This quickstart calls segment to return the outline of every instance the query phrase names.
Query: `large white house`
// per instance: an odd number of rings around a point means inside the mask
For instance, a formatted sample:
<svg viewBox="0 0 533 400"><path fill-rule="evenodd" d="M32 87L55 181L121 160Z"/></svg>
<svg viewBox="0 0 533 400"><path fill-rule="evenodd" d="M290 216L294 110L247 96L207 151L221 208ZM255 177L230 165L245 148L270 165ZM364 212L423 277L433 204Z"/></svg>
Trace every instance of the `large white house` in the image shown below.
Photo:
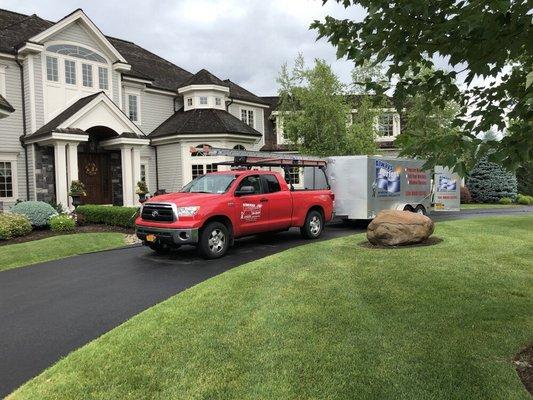
<svg viewBox="0 0 533 400"><path fill-rule="evenodd" d="M284 141L280 129L276 127L275 98L257 96L228 79L221 80L203 68L194 75L131 42L104 35L80 8L56 22L0 9L0 202L5 209L18 200L39 200L71 206L68 191L71 181L81 180L87 189L86 203L136 205L135 185L140 179L146 182L151 193L157 190L175 191L196 176L213 170L217 158L203 156L201 151L192 154L189 149L207 144L219 147L242 148L250 150L282 150ZM396 136L399 131L399 121L391 117L389 126L383 125L389 136Z"/></svg>

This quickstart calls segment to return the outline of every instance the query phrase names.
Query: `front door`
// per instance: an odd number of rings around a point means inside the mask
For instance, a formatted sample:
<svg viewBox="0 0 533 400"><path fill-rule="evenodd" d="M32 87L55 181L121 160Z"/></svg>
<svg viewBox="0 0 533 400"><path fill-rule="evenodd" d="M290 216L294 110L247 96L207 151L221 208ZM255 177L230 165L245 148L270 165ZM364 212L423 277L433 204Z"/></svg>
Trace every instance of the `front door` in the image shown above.
<svg viewBox="0 0 533 400"><path fill-rule="evenodd" d="M109 159L109 155L105 153L78 153L79 180L85 184L87 195L83 200L85 204L112 204L112 188L111 171Z"/></svg>

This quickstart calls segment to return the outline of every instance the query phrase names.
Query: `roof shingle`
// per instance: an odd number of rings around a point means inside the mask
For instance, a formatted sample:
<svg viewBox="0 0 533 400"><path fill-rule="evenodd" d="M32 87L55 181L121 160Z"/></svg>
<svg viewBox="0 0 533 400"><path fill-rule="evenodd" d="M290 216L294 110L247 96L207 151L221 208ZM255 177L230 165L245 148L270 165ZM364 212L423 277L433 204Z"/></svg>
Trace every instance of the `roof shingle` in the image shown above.
<svg viewBox="0 0 533 400"><path fill-rule="evenodd" d="M224 110L216 109L197 109L186 111L180 109L153 131L148 137L155 138L179 134L234 133L260 137L261 133L257 131L231 114Z"/></svg>

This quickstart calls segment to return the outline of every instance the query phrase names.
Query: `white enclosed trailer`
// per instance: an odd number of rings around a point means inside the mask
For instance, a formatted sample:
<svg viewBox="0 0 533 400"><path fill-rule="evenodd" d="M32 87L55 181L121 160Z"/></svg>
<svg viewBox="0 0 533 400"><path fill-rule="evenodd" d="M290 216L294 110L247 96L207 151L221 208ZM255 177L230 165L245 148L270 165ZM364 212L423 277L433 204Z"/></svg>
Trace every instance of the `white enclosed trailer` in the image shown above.
<svg viewBox="0 0 533 400"><path fill-rule="evenodd" d="M433 172L421 169L425 161L412 159L376 156L340 156L327 158L327 164L326 175L332 190L335 195L335 215L345 219L373 219L379 211L387 209L406 210L425 214L431 211L434 194L433 181ZM446 181L441 180L443 184L441 188L446 191L447 204L442 203L438 211L452 210L451 206L458 209L459 195L459 187L457 178L448 171L441 169L441 175L447 177ZM318 187L326 184L324 176L311 169L305 169L305 187Z"/></svg>

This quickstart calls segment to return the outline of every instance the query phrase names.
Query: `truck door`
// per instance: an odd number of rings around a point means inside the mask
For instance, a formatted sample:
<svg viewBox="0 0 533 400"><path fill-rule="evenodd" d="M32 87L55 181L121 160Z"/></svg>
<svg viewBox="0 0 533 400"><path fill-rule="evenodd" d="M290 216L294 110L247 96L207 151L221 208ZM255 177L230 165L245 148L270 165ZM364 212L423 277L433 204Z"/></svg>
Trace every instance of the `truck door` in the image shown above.
<svg viewBox="0 0 533 400"><path fill-rule="evenodd" d="M243 178L236 188L235 203L236 220L239 221L239 229L240 235L248 235L262 232L270 230L268 222L268 201L264 195L261 180L259 175L250 175ZM250 186L254 188L254 192L249 194L237 195L237 191L246 186Z"/></svg>
<svg viewBox="0 0 533 400"><path fill-rule="evenodd" d="M283 190L276 175L272 174L260 175L263 182L264 199L266 198L268 205L268 218L271 231L272 230L288 229L291 225L292 213L293 208L292 199L292 193L288 190Z"/></svg>

